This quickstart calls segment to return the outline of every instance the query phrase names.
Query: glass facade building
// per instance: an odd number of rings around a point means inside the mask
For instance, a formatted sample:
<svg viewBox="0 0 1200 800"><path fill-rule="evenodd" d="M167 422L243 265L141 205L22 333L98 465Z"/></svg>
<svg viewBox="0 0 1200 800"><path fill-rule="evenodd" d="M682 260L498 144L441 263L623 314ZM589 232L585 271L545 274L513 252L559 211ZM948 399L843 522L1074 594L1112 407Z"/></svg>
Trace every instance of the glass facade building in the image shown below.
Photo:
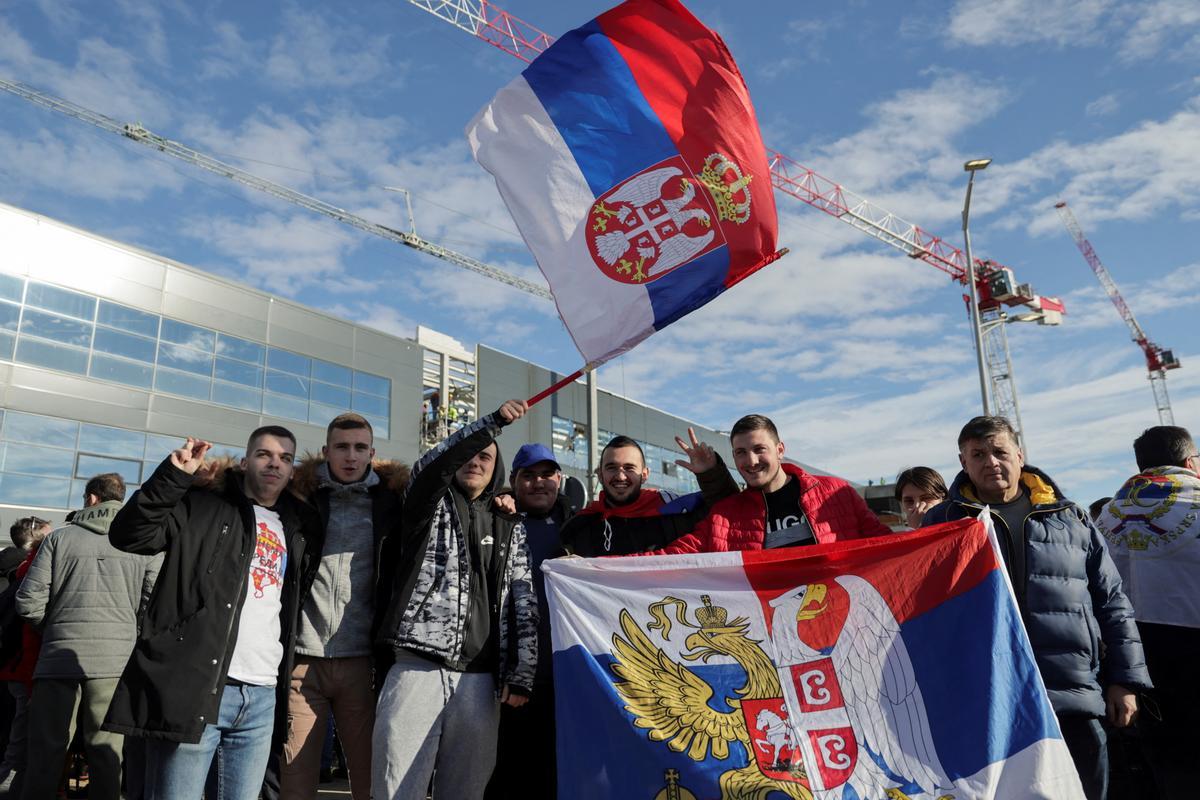
<svg viewBox="0 0 1200 800"><path fill-rule="evenodd" d="M14 207L0 205L0 535L18 517L33 513L58 521L81 504L85 480L101 472L118 472L132 491L189 435L215 443L214 455L241 456L249 432L267 423L286 426L297 435L299 456L320 451L329 419L345 411L359 412L373 424L377 457L413 463L420 454L478 414L492 412L506 399L530 397L560 377L551 371L484 345L467 347L449 336L419 326L413 339L386 334ZM644 448L652 486L681 494L698 489L694 476L674 463L683 456L674 441L691 427L732 465L726 435L601 389L598 394L595 423L600 446L618 432L633 437ZM505 460L527 441L551 445L565 472L589 485L586 387L578 381L542 402L505 431L499 442Z"/></svg>

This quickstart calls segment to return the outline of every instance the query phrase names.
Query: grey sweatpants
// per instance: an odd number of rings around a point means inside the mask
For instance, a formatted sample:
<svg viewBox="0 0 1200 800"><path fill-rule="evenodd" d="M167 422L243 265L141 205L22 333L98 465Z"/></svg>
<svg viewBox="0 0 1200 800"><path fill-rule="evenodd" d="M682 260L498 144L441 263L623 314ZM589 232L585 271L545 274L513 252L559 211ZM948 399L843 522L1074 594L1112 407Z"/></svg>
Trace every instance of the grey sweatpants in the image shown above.
<svg viewBox="0 0 1200 800"><path fill-rule="evenodd" d="M488 673L464 673L443 669L434 662L400 651L387 675L379 697L373 734L372 785L374 800L425 800L433 777L433 800L481 800L494 767L500 710L493 676Z"/></svg>

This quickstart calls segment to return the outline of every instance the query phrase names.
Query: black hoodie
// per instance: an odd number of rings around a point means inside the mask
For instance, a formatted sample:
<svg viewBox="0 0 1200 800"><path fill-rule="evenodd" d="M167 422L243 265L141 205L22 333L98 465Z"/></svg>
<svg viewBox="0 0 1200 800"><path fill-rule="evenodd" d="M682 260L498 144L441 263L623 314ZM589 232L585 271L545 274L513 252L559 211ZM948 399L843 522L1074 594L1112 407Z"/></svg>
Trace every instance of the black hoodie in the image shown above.
<svg viewBox="0 0 1200 800"><path fill-rule="evenodd" d="M497 662L499 625L496 612L499 602L499 557L500 543L494 533L492 522L493 501L503 484L503 462L497 442L493 441L496 450L491 483L477 498L469 501L455 479L450 491L466 538L470 573L470 585L469 608L461 656L465 672L492 672Z"/></svg>

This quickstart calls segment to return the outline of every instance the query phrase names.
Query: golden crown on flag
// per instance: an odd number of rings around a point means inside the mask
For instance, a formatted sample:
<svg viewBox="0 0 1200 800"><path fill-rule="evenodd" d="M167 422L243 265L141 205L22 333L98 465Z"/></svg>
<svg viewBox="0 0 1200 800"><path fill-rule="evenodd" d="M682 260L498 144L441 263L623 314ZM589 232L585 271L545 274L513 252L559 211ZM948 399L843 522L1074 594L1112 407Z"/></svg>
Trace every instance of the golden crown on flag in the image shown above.
<svg viewBox="0 0 1200 800"><path fill-rule="evenodd" d="M728 619L728 612L725 608L712 605L710 595L705 594L700 598L704 605L703 607L695 611L695 615L702 628L709 628L726 627Z"/></svg>
<svg viewBox="0 0 1200 800"><path fill-rule="evenodd" d="M706 158L703 169L697 177L708 189L716 204L719 219L741 224L749 220L750 214L751 197L748 187L754 176L743 174L739 166L728 157L719 153L712 153Z"/></svg>

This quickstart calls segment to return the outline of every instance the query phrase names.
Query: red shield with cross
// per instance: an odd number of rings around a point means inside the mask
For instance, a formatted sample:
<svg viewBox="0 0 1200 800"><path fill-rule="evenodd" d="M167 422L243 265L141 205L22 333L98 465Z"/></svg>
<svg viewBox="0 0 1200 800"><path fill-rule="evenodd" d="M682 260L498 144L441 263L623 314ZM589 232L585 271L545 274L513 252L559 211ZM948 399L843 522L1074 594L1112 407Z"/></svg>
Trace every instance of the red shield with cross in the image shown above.
<svg viewBox="0 0 1200 800"><path fill-rule="evenodd" d="M676 156L649 167L606 192L591 207L585 224L588 250L598 268L609 278L623 283L640 284L651 282L725 244L708 189L690 172L682 157Z"/></svg>
<svg viewBox="0 0 1200 800"><path fill-rule="evenodd" d="M803 758L795 730L790 723L784 698L742 700L741 705L757 764L762 773L769 778L808 785L803 776Z"/></svg>

